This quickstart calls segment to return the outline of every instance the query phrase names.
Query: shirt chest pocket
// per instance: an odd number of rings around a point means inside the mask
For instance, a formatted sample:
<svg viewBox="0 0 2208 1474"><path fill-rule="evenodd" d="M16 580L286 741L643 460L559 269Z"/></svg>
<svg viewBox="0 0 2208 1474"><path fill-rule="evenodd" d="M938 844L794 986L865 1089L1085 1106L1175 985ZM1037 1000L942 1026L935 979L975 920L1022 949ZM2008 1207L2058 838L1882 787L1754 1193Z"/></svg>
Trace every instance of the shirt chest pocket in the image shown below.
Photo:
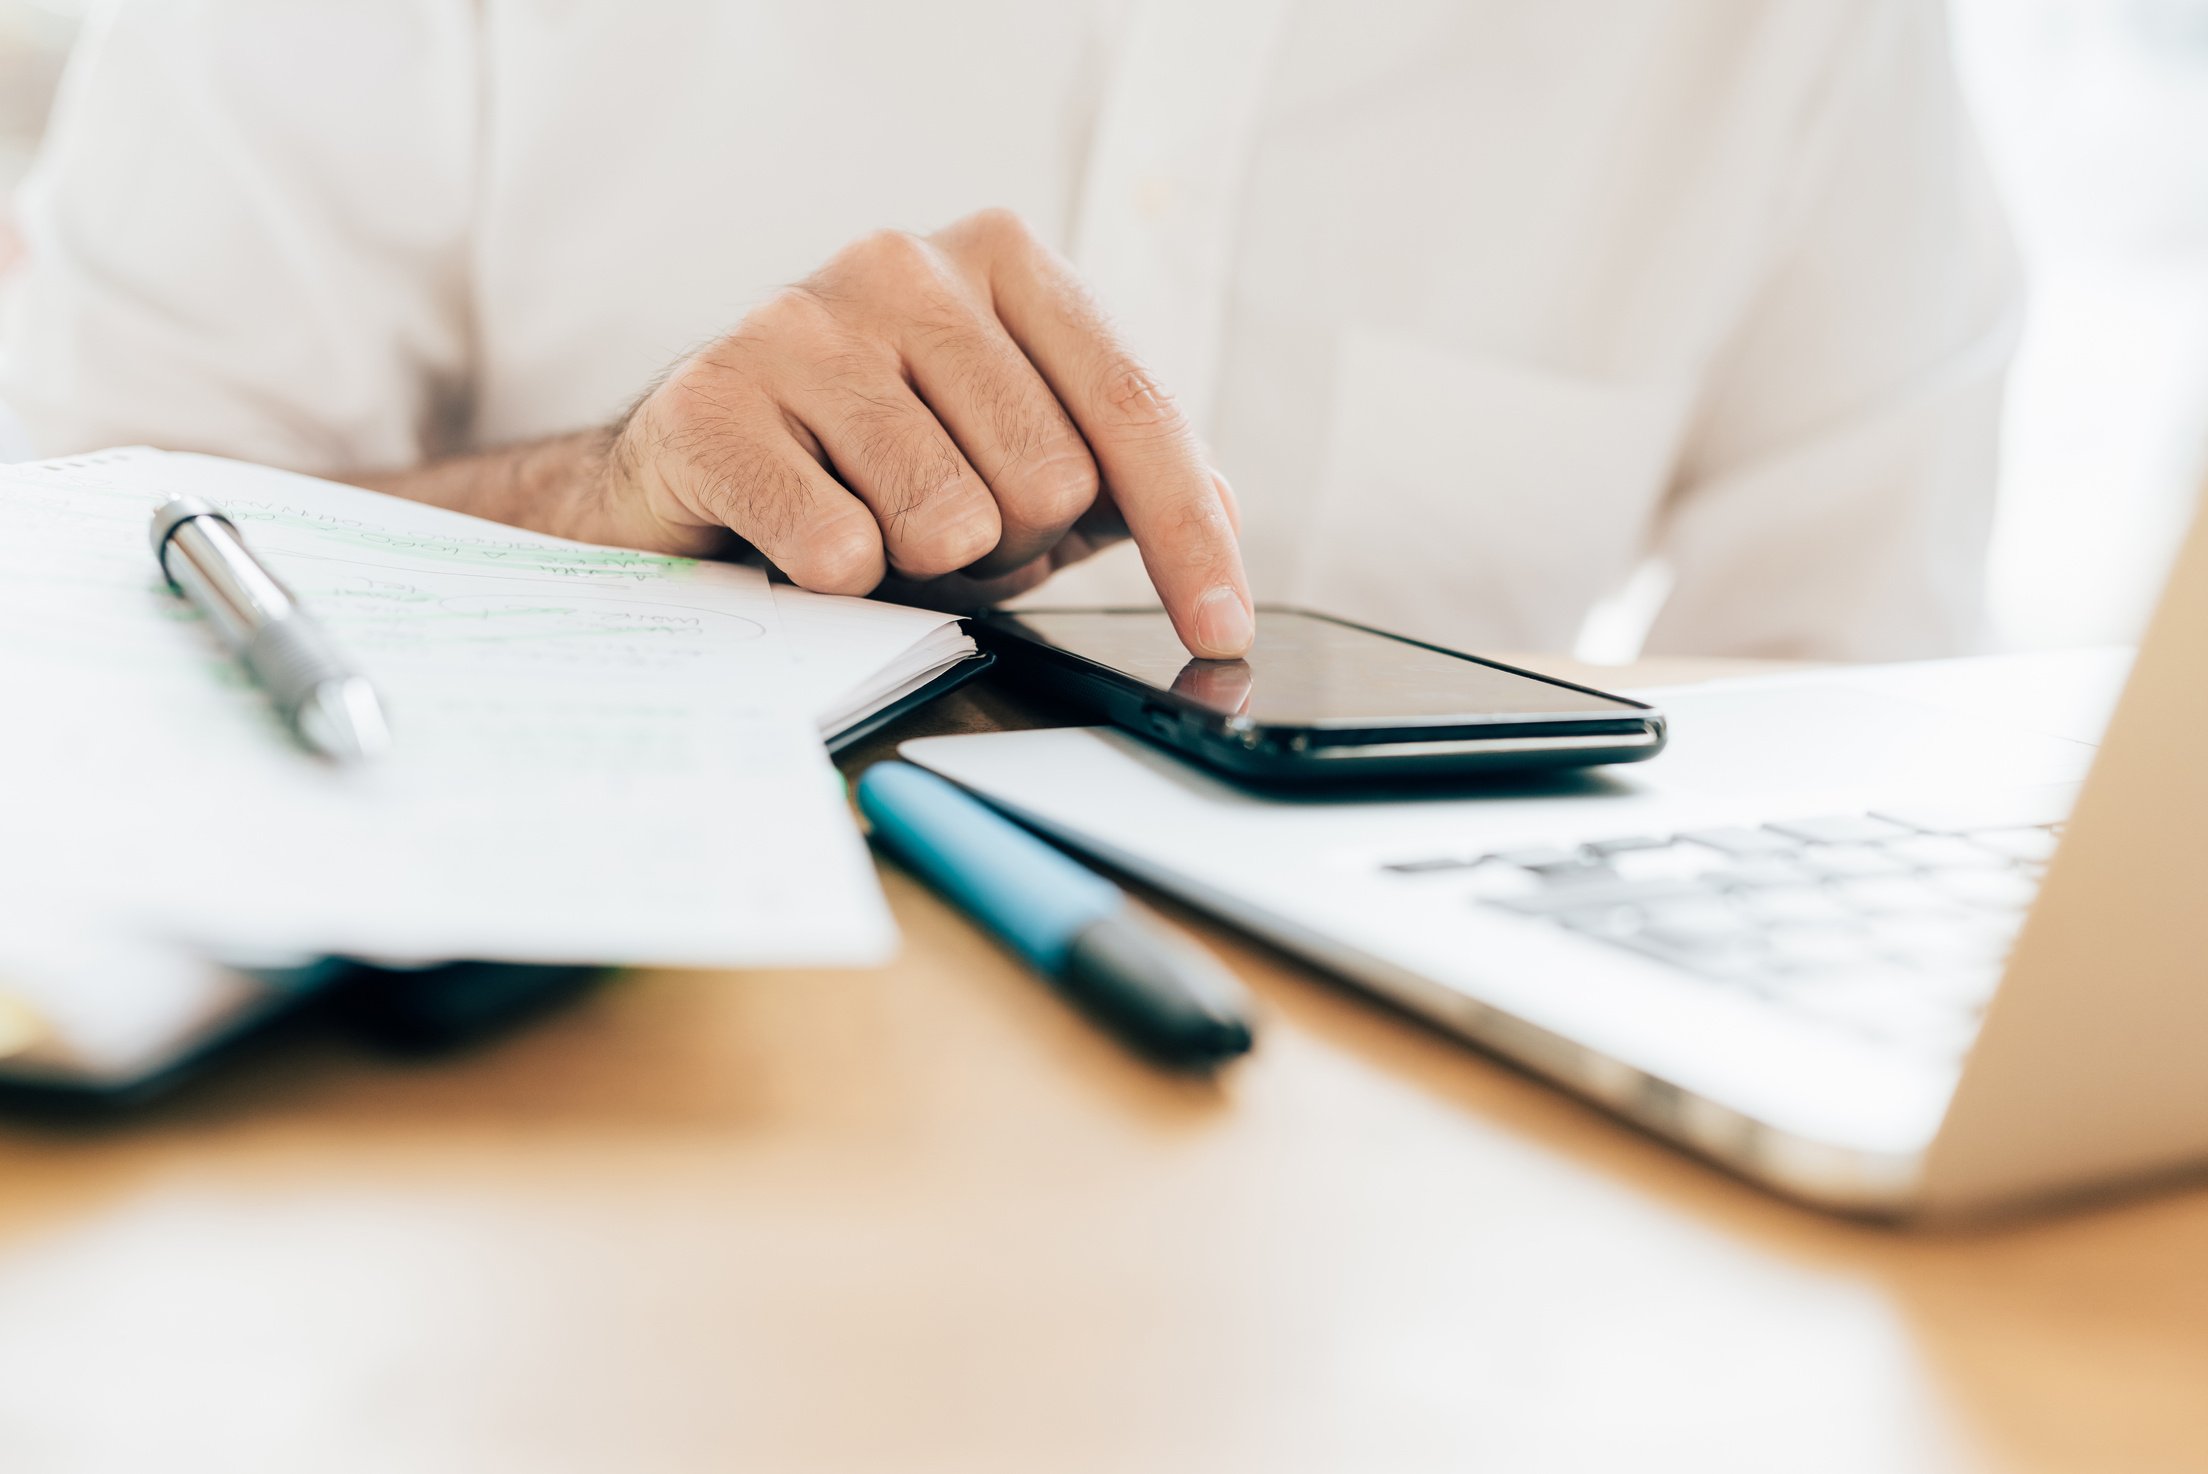
<svg viewBox="0 0 2208 1474"><path fill-rule="evenodd" d="M1671 471L1692 399L1690 385L1607 381L1571 376L1353 328L1342 341L1312 522L1294 582L1300 602L1442 642L1496 650L1568 651L1591 605L1613 591L1641 557Z"/></svg>

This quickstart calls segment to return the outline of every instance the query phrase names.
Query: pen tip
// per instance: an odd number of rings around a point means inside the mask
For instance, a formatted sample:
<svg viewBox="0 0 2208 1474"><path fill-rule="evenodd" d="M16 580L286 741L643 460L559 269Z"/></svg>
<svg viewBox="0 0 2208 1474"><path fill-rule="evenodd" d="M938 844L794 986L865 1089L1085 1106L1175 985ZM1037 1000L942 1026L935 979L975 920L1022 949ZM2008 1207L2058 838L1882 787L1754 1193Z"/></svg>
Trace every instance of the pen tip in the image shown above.
<svg viewBox="0 0 2208 1474"><path fill-rule="evenodd" d="M300 708L296 722L301 736L314 750L343 763L375 758L389 749L390 736L379 700L365 680L353 677L317 685Z"/></svg>
<svg viewBox="0 0 2208 1474"><path fill-rule="evenodd" d="M1248 1053L1254 1045L1254 1034L1248 1023L1240 1018L1222 1018L1214 1020L1203 1042L1203 1052L1213 1059L1224 1060Z"/></svg>

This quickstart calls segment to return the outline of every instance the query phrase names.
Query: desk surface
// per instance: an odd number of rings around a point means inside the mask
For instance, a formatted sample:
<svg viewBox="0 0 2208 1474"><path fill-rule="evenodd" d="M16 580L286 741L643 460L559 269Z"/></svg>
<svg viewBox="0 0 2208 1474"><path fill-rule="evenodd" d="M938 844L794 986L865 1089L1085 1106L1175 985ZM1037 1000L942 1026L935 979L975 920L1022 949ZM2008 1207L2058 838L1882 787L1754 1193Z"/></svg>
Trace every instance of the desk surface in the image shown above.
<svg viewBox="0 0 2208 1474"><path fill-rule="evenodd" d="M1216 1086L1161 1076L1125 1056L897 871L883 877L907 938L903 962L878 972L631 976L490 1049L438 1064L393 1062L319 1035L285 1040L127 1124L0 1127L0 1467L17 1474L70 1470L562 1471L1363 1471L1671 1468L1816 1471L2208 1469L2208 1190L2174 1193L1966 1236L1917 1237L1825 1219L1769 1199L1274 953L1199 926L1269 1010L1260 1052ZM958 697L899 735L1018 719L1000 696Z"/></svg>

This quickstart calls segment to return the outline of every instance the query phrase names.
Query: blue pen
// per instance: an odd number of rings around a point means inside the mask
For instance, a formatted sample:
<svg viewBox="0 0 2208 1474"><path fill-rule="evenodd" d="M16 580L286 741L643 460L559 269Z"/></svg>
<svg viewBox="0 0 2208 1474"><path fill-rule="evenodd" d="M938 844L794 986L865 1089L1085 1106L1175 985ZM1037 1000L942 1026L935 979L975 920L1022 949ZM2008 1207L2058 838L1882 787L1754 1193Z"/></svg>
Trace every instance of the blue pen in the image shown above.
<svg viewBox="0 0 2208 1474"><path fill-rule="evenodd" d="M877 837L889 850L1073 998L1154 1055L1180 1065L1208 1066L1248 1051L1253 1041L1246 995L1236 981L1203 952L1141 918L1122 890L1012 823L944 779L907 763L891 761L869 767L856 784L857 801Z"/></svg>

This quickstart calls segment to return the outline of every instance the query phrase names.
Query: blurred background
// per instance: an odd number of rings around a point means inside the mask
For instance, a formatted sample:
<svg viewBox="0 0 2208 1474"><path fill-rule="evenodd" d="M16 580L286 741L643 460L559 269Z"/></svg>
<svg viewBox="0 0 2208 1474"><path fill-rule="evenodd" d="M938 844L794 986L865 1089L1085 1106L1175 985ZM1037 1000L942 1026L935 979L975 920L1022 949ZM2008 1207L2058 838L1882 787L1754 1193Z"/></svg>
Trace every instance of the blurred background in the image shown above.
<svg viewBox="0 0 2208 1474"><path fill-rule="evenodd" d="M2033 286L2029 317L2008 400L2003 495L1991 570L1996 637L2007 649L2100 644L2134 639L2208 470L2208 0L1952 0L1960 74L2007 198ZM12 189L27 166L86 0L0 0L0 194ZM0 271L13 244L0 232Z"/></svg>

